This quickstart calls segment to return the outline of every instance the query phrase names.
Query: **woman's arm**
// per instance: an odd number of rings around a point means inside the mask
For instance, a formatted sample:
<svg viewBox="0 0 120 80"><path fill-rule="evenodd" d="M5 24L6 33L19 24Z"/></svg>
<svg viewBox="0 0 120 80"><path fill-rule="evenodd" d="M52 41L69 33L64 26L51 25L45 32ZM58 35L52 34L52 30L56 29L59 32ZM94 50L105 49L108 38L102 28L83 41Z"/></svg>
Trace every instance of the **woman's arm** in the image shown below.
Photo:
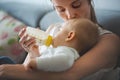
<svg viewBox="0 0 120 80"><path fill-rule="evenodd" d="M72 68L67 71L59 73L47 73L43 72L43 74L40 71L40 74L38 73L40 75L43 75L41 76L40 77L40 79L49 80L60 80L58 79L63 80L77 80L91 74L100 70L101 69L114 67L116 65L118 54L119 56L118 52L120 47L120 41L119 37L115 36L117 35L111 34L103 34L105 35L101 36L99 41L94 48L87 52L86 54L79 58L79 60L77 60ZM46 76L48 77L45 77Z"/></svg>
<svg viewBox="0 0 120 80"><path fill-rule="evenodd" d="M113 67L116 63L116 62L118 55L118 51L120 47L120 41L118 37L116 35L112 34L106 34L102 36L101 36L99 41L94 48L89 51L75 62L74 66L70 69L68 71L55 73L56 72L51 72L35 71L26 71L24 67L21 65L12 65L8 66L6 65L0 66L0 77L15 78L15 79L28 80L77 80L88 75L93 73L103 68Z"/></svg>
<svg viewBox="0 0 120 80"><path fill-rule="evenodd" d="M114 34L103 34L105 35L101 36L99 41L94 48L93 48L84 55L77 61L76 62L74 66L74 68L72 68L75 74L78 78L81 78L93 73L96 72L101 69L110 68L115 66L117 61L118 56L120 51L119 52L120 44L120 38Z"/></svg>

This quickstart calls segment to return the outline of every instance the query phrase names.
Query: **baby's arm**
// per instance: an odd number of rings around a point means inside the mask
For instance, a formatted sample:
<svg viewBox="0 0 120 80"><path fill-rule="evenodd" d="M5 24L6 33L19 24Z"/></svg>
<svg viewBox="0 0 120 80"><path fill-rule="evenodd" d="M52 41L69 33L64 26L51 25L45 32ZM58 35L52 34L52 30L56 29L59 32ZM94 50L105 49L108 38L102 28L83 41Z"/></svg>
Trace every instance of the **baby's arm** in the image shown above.
<svg viewBox="0 0 120 80"><path fill-rule="evenodd" d="M39 45L36 45L32 46L29 50L28 54L30 54L31 58L34 58L40 56L39 47Z"/></svg>
<svg viewBox="0 0 120 80"><path fill-rule="evenodd" d="M29 68L30 68L30 66L34 68L35 70L36 68L34 66L35 63L32 62L36 61L33 59L37 59L35 58L40 56L40 55L38 46L33 46L28 53L28 54L23 64L25 66Z"/></svg>
<svg viewBox="0 0 120 80"><path fill-rule="evenodd" d="M36 64L36 57L40 57L40 52L39 52L39 48L40 46L38 46L36 45L30 48L30 52L28 54L29 55L29 60L26 60L28 62L24 63L24 65L26 67L26 69L37 69L37 64ZM26 59L28 59L27 57ZM28 56L27 56L28 57Z"/></svg>
<svg viewBox="0 0 120 80"><path fill-rule="evenodd" d="M37 69L36 58L32 58L32 60L31 58L26 66L26 69L35 69L33 70Z"/></svg>
<svg viewBox="0 0 120 80"><path fill-rule="evenodd" d="M29 50L28 55L29 53L29 58L34 58L40 56L39 49L38 47L40 46L35 44L37 44L37 42L35 39L34 43L34 44ZM29 36L29 38L34 37L36 39L36 38L40 39L39 38L40 33L38 36L39 30L38 28L36 31L36 29L29 27L26 29L26 34L30 35ZM52 25L50 26L49 27L46 31L46 33L49 33L50 31L54 26ZM32 33L31 34L31 32L32 32ZM37 34L37 35L36 36L36 34Z"/></svg>
<svg viewBox="0 0 120 80"><path fill-rule="evenodd" d="M50 48L45 51L45 53L41 53L42 55L41 56L36 58L36 61L37 67L39 70L50 71L54 71L59 72L60 71L64 71L70 68L71 68L74 63L74 62L79 56L77 52L73 53L74 51L71 50L67 48L63 47L59 48L51 49Z"/></svg>

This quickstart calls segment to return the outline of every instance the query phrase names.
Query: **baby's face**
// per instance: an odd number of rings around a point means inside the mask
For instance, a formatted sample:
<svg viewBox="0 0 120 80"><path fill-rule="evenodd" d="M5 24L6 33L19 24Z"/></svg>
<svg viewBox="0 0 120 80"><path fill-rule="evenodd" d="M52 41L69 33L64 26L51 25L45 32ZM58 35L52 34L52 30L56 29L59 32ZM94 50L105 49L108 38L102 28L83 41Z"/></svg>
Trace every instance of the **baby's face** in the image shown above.
<svg viewBox="0 0 120 80"><path fill-rule="evenodd" d="M69 31L68 31L67 27L63 26L62 26L59 31L58 31L53 39L53 47L62 46L65 44L65 40L67 37Z"/></svg>

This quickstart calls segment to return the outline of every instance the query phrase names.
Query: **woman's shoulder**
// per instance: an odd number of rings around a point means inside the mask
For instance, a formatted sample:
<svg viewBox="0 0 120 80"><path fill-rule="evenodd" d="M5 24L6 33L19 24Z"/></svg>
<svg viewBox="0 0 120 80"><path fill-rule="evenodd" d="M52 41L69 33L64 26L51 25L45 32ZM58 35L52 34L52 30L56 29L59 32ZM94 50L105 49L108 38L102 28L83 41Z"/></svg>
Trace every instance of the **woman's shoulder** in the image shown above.
<svg viewBox="0 0 120 80"><path fill-rule="evenodd" d="M113 33L113 32L103 28L98 24L96 24L98 27L99 34L100 36L105 34L109 34Z"/></svg>

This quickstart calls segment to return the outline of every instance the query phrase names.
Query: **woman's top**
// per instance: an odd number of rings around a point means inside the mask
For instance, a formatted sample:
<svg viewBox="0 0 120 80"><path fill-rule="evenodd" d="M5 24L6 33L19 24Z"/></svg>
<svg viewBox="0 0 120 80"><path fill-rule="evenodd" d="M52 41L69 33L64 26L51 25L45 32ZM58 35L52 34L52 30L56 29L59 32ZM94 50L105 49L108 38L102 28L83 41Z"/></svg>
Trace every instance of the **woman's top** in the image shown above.
<svg viewBox="0 0 120 80"><path fill-rule="evenodd" d="M83 80L119 80L119 76L120 72L119 74L120 70L119 68L114 69L114 66L113 68L103 69L102 69L95 73L85 77L86 78L80 79ZM60 23L56 23L58 24L55 24L53 28L50 32L51 37L52 36L55 36L56 32L60 30L58 29L60 29L62 24ZM111 34L112 32L108 30L101 28L98 24L99 28L98 26L99 34L100 36L106 34Z"/></svg>

